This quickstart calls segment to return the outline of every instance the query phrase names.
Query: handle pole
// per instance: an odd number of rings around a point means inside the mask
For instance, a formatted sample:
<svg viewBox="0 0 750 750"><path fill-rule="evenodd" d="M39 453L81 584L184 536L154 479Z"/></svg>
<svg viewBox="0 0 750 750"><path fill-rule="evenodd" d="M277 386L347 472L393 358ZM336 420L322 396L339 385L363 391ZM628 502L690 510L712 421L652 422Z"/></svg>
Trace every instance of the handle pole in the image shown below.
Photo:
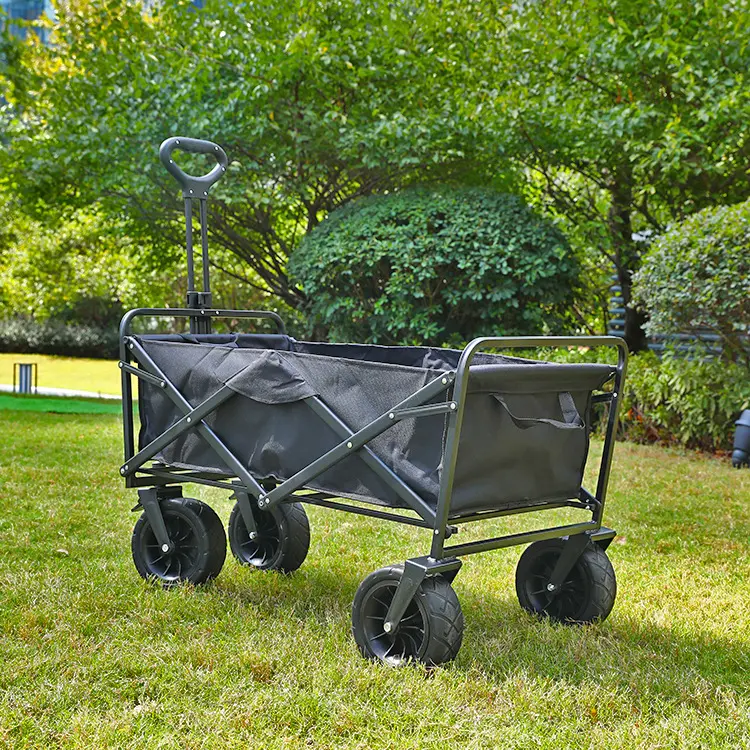
<svg viewBox="0 0 750 750"><path fill-rule="evenodd" d="M207 201L204 197L199 203L201 231L202 255L203 287L203 291L205 295L210 295L209 262L208 247L207 224ZM210 305L210 301L207 303Z"/></svg>
<svg viewBox="0 0 750 750"><path fill-rule="evenodd" d="M194 277L194 264L193 241L192 210L192 199L185 197L184 205L184 209L186 224L186 239L187 261L187 267L188 305L190 302L190 293L194 291L195 282Z"/></svg>

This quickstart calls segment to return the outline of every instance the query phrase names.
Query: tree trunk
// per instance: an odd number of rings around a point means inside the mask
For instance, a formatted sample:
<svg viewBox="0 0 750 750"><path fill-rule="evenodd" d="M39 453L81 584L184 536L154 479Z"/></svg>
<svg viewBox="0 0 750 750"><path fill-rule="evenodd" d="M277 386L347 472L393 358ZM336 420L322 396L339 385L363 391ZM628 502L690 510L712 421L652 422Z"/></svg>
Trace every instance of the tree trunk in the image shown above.
<svg viewBox="0 0 750 750"><path fill-rule="evenodd" d="M647 349L647 339L643 327L645 316L631 306L632 275L637 269L640 260L638 247L633 237L630 208L632 204L632 177L628 165L618 169L610 188L611 201L608 216L608 228L611 240L614 260L619 283L621 287L625 310L624 337L631 352L637 352Z"/></svg>
<svg viewBox="0 0 750 750"><path fill-rule="evenodd" d="M632 274L635 269L630 263L618 265L617 270L618 279L621 286L625 309L624 322L624 336L630 351L634 353L648 349L647 338L643 327L646 321L646 315L630 306L632 285Z"/></svg>

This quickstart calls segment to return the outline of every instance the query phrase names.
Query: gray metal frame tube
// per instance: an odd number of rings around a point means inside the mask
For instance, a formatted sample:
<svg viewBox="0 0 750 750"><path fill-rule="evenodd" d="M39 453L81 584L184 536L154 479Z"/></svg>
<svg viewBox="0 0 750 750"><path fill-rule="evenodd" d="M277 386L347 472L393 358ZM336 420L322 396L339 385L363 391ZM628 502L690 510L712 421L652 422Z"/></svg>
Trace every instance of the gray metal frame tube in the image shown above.
<svg viewBox="0 0 750 750"><path fill-rule="evenodd" d="M444 547L444 556L459 556L463 554L470 554L513 546L520 544L575 535L588 531L596 531L599 527L595 521L590 521L545 529L509 535Z"/></svg>
<svg viewBox="0 0 750 750"><path fill-rule="evenodd" d="M187 262L187 279L188 293L195 291L194 270L193 237L192 214L192 198L184 198L184 211L186 223L186 240Z"/></svg>
<svg viewBox="0 0 750 750"><path fill-rule="evenodd" d="M210 294L210 285L209 262L207 227L207 199L201 198L199 202L199 215L201 228L202 263L203 285L203 291L206 295Z"/></svg>
<svg viewBox="0 0 750 750"><path fill-rule="evenodd" d="M188 308L137 308L127 312L121 320L119 332L121 341L131 334L130 326L135 317L178 317L191 318L196 316L196 310ZM269 319L275 323L279 334L285 335L286 331L283 321L279 315L271 311L251 310L228 310L213 307L199 311L201 315L205 315L209 317L223 317L253 319Z"/></svg>

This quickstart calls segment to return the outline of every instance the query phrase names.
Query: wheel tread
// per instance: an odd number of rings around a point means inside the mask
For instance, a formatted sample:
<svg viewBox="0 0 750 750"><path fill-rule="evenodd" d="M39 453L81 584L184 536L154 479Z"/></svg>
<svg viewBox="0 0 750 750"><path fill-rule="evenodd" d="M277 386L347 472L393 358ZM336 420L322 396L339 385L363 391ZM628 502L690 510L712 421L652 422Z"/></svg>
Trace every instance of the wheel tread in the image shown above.
<svg viewBox="0 0 750 750"><path fill-rule="evenodd" d="M233 555L242 564L264 570L273 570L285 573L290 573L298 569L306 558L309 549L310 537L310 529L307 515L301 503L285 503L269 511L260 511L254 508L256 512L273 514L274 521L280 532L281 552L268 565L256 566L246 557L240 546L240 540L247 540L247 532L238 503L234 507L229 518L229 540Z"/></svg>
<svg viewBox="0 0 750 750"><path fill-rule="evenodd" d="M605 551L592 542L584 550L575 566L582 569L589 584L588 598L576 613L566 617L554 618L570 623L588 624L606 619L613 607L617 591L617 585L614 570ZM552 617L547 611L537 612L526 590L526 580L538 556L562 549L564 542L560 538L533 543L524 552L519 561L516 572L516 590L520 604L527 611Z"/></svg>
<svg viewBox="0 0 750 750"><path fill-rule="evenodd" d="M198 522L201 534L205 536L206 544L195 571L188 577L171 580L156 579L166 588L181 582L189 582L195 585L200 585L216 577L222 569L226 556L226 538L221 520L212 508L205 503L193 498L179 497L162 500L161 505L163 510L181 514ZM149 579L154 577L140 551L141 535L150 532L150 525L144 512L139 518L134 527L131 539L131 546L135 567L143 578Z"/></svg>
<svg viewBox="0 0 750 750"><path fill-rule="evenodd" d="M418 658L419 661L430 667L439 665L452 660L457 656L462 641L464 626L464 620L459 601L450 583L440 576L427 577L422 583L415 596L419 597L429 622L427 630L429 634L429 641ZM358 589L353 606L353 635L364 657L377 658L371 650L360 627L359 610L363 605L369 588L386 578L397 582L403 574L403 565L394 565L376 571L366 578Z"/></svg>

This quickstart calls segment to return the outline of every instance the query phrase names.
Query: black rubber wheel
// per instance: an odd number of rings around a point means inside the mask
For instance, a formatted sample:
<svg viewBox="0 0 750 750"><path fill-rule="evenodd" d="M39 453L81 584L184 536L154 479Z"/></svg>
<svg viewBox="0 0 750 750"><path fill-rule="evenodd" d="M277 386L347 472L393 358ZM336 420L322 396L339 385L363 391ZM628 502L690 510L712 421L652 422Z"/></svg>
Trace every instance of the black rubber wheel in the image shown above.
<svg viewBox="0 0 750 750"><path fill-rule="evenodd" d="M155 580L167 587L183 582L201 584L219 575L226 556L226 538L222 522L212 508L197 499L179 497L162 500L160 504L168 534L176 549L169 553L163 553L144 511L135 524L131 540L132 554L136 569L143 578Z"/></svg>
<svg viewBox="0 0 750 750"><path fill-rule="evenodd" d="M257 537L251 539L241 514L239 504L235 504L231 514L228 527L230 547L234 556L240 563L262 570L275 570L288 573L298 569L304 561L308 553L310 538L309 522L305 511L300 503L284 503L266 511L254 506L257 529Z"/></svg>
<svg viewBox="0 0 750 750"><path fill-rule="evenodd" d="M403 573L403 565L396 565L375 571L364 580L356 592L352 610L353 636L363 656L397 666L413 661L434 666L453 660L460 649L464 627L464 620L459 601L450 583L440 576L428 577L421 584L397 628L390 634L384 632L383 627L387 612Z"/></svg>
<svg viewBox="0 0 750 750"><path fill-rule="evenodd" d="M520 604L525 610L563 623L586 624L604 620L610 613L614 604L617 588L614 570L605 552L594 542L588 545L556 595L552 595L547 589L547 584L565 543L561 538L532 543L522 554L516 569L516 591Z"/></svg>

